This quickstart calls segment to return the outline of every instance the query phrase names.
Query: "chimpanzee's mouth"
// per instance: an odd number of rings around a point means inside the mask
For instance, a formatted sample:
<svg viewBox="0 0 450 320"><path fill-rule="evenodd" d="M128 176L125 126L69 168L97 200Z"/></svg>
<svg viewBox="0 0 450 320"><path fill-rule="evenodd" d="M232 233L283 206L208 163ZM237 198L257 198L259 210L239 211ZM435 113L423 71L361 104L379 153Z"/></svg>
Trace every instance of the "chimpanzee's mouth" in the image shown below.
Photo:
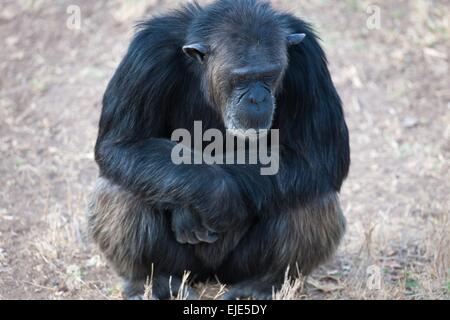
<svg viewBox="0 0 450 320"><path fill-rule="evenodd" d="M260 138L266 135L267 135L270 130L271 129L227 129L227 133L239 138L251 139L255 139Z"/></svg>
<svg viewBox="0 0 450 320"><path fill-rule="evenodd" d="M275 106L274 106L265 112L255 112L251 113L246 110L245 111L239 108L227 108L224 114L224 118L225 126L228 132L235 135L240 136L256 136L259 134L263 133L271 128L273 120Z"/></svg>
<svg viewBox="0 0 450 320"><path fill-rule="evenodd" d="M230 132L237 135L253 135L263 133L268 130L272 127L273 115L268 113L267 115L255 117L251 117L243 115L242 116L236 115L232 117L227 117L225 123L226 129Z"/></svg>

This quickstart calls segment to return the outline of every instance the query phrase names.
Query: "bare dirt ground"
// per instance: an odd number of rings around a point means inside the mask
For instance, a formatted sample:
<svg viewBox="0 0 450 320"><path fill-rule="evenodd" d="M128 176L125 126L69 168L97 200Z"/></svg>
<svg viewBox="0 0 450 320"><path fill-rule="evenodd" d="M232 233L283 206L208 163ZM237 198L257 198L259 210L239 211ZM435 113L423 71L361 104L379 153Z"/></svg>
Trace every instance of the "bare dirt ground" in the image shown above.
<svg viewBox="0 0 450 320"><path fill-rule="evenodd" d="M301 1L278 0L272 2L279 8L291 11L312 22L321 35L328 54L333 77L343 99L351 135L352 169L341 195L348 222L348 232L335 258L318 270L305 283L293 284L285 298L318 299L450 299L450 85L449 66L450 44L450 3L446 0L429 0L377 1L381 19L380 28L370 29L367 25L369 1L339 1L323 0ZM106 85L126 49L136 20L178 5L184 1L130 0L97 1L1 0L0 8L0 299L120 299L120 283L92 244L86 239L84 211L87 197L97 175L93 152L102 95ZM68 5L78 5L81 10L81 30L72 30L66 26Z"/></svg>

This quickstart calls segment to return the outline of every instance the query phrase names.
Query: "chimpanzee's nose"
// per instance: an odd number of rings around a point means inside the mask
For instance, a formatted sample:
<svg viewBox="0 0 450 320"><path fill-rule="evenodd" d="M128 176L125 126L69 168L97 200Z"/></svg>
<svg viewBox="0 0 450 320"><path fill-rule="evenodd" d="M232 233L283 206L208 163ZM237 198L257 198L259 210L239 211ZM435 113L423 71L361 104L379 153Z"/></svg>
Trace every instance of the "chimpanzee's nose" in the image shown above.
<svg viewBox="0 0 450 320"><path fill-rule="evenodd" d="M267 98L269 93L265 88L260 85L257 85L250 89L248 96L248 99L249 103L253 104L258 105L265 101Z"/></svg>

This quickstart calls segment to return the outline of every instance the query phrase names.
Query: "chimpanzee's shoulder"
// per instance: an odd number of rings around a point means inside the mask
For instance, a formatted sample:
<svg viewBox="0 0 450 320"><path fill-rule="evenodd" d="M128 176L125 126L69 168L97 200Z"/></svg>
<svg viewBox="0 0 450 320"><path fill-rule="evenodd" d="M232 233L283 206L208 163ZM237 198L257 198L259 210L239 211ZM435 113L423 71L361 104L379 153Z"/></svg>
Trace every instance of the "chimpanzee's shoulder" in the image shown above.
<svg viewBox="0 0 450 320"><path fill-rule="evenodd" d="M191 3L184 6L180 9L170 11L164 14L157 15L141 22L136 25L136 33L134 38L134 42L143 40L152 45L160 45L166 47L169 45L178 45L185 42L187 33L192 22L201 12L202 8L196 3Z"/></svg>

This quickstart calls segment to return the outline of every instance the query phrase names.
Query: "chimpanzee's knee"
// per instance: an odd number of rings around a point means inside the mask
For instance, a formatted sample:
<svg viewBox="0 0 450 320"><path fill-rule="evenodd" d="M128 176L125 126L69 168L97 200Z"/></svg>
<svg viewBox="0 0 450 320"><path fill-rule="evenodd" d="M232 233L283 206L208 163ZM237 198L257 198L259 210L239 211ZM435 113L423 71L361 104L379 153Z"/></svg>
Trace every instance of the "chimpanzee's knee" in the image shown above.
<svg viewBox="0 0 450 320"><path fill-rule="evenodd" d="M119 275L124 278L129 280L144 279L153 272L176 276L182 275L185 270L192 270L195 266L194 255L189 251L193 250L188 246L179 244L175 239L170 226L170 213L152 208L146 204L137 196L125 190L103 178L99 178L89 203L88 212L88 221L89 233Z"/></svg>
<svg viewBox="0 0 450 320"><path fill-rule="evenodd" d="M298 276L299 271L302 275L308 275L312 270L331 256L335 251L345 231L345 220L336 194L330 194L306 206L294 210L261 218L250 229L223 265L220 274L221 278L228 282L238 282L248 279L258 278L276 281L283 278L288 267L292 276Z"/></svg>

